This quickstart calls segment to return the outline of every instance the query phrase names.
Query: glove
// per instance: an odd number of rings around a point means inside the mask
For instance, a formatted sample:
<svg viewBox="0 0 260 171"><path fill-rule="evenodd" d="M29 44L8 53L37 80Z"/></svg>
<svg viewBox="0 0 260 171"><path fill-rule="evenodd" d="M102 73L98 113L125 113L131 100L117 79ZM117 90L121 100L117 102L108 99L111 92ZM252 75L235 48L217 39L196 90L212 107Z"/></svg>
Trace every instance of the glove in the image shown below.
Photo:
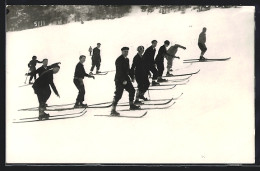
<svg viewBox="0 0 260 171"><path fill-rule="evenodd" d="M123 85L126 85L127 83L127 81L123 81Z"/></svg>

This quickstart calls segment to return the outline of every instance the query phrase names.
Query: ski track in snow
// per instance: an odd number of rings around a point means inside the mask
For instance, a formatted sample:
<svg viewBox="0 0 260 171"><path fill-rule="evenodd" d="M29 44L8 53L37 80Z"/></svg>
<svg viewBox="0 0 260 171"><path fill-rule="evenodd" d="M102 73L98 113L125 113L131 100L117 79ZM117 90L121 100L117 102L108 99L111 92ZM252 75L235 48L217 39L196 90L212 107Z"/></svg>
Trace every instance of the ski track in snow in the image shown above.
<svg viewBox="0 0 260 171"><path fill-rule="evenodd" d="M121 19L88 21L83 24L77 23L72 23L64 25L55 25L15 32L7 32L6 37L6 98L7 106L6 110L7 134L7 161L13 162L58 163L120 163L168 163L210 163L215 162L226 163L252 162L254 158L253 138L254 124L254 21L252 7L242 7L240 8L218 9L197 13L193 11L187 11L185 15L179 12L162 15L155 13L149 14L137 12ZM39 61L47 57L50 63L61 62L60 71L53 78L60 95L60 99L52 92L47 104L64 104L74 102L78 92L73 83L73 74L80 55L86 55L85 70L89 72L91 65L91 58L88 51L89 46L96 47L96 43L101 42L101 71L115 70L115 59L121 54L120 48L124 45L130 47L129 53L130 65L136 53L136 48L142 44L146 49L154 38L158 41L156 53L166 39L172 43L177 43L187 47L186 51L180 48L176 54L182 59L174 59L174 74L193 72L200 69L199 73L190 77L187 85L178 85L173 89L165 91L150 91L150 98L154 99L175 97L183 92L182 96L171 108L158 110L149 110L147 115L140 119L122 118L94 117L95 114L108 114L111 109L91 109L83 116L78 118L48 122L37 122L25 124L12 124L13 118L37 116L38 111L18 112L18 109L38 106L38 101L31 86L19 87L25 80L25 74L28 70L27 65L33 55L37 56ZM86 91L85 102L91 104L112 101L115 88L113 79L115 72L110 72L105 76L96 76L95 80L84 77ZM183 64L183 59L198 58L200 53L197 43L197 38L203 27L207 27L207 44L208 50L205 54L205 58L225 58L231 56L230 61L187 64ZM128 94L125 90L121 101L127 102ZM38 68L42 64L37 64Z"/></svg>

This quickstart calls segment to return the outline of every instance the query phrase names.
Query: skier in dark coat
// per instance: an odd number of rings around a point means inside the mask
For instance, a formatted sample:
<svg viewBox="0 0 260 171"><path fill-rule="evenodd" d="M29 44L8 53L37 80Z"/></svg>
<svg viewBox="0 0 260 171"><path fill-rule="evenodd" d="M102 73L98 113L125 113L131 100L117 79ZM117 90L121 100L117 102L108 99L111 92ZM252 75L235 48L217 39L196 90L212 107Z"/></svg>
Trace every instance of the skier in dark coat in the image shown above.
<svg viewBox="0 0 260 171"><path fill-rule="evenodd" d="M83 80L85 76L91 78L95 79L95 77L88 74L85 71L83 63L85 62L86 58L86 56L82 55L79 57L79 61L80 60L76 66L74 75L74 79L73 81L79 92L78 91L78 95L76 99L76 103L75 103L74 107L77 108L87 107L87 104L83 104L85 93L85 88Z"/></svg>
<svg viewBox="0 0 260 171"><path fill-rule="evenodd" d="M142 104L140 100L139 102L139 99L148 100L148 99L144 97L144 95L146 91L149 87L150 84L148 76L148 72L145 70L144 61L142 57L143 57L142 55L144 51L144 47L143 46L139 46L137 49L138 53L135 56L133 60L133 62L131 68L131 73L134 73L134 77L137 82L138 88L137 92L136 93L136 97L135 104Z"/></svg>
<svg viewBox="0 0 260 171"><path fill-rule="evenodd" d="M99 72L101 62L100 49L101 44L99 43L97 43L97 48L96 46L93 50L92 61L92 65L89 75L93 75L93 71L96 66L96 74L100 73L100 70Z"/></svg>
<svg viewBox="0 0 260 171"><path fill-rule="evenodd" d="M114 93L114 97L113 99L111 112L111 116L119 116L120 114L116 111L116 107L119 100L121 99L124 89L129 92L129 98L130 110L135 110L140 109L140 106L136 106L133 101L134 101L135 90L131 82L130 76L132 79L134 74L130 73L129 63L129 59L127 57L129 48L128 47L124 47L122 48L121 49L122 55L121 55L117 58L115 63L116 67L115 80L114 78L116 89Z"/></svg>
<svg viewBox="0 0 260 171"><path fill-rule="evenodd" d="M160 48L156 57L155 62L157 66L158 72L158 82L163 82L168 80L162 78L163 73L164 69L164 60L166 53L167 55L167 49L166 49L169 45L170 43L167 39L164 43L164 45L160 47Z"/></svg>
<svg viewBox="0 0 260 171"><path fill-rule="evenodd" d="M43 65L33 72L31 72L25 75L30 75L30 76L34 74L38 74L38 76L41 76L43 72L48 70L52 68L54 68L52 67L58 64L62 64L59 62L58 62L48 66L48 59L44 58L46 59L43 59L42 64L43 62Z"/></svg>
<svg viewBox="0 0 260 171"><path fill-rule="evenodd" d="M59 97L60 97L55 85L53 81L53 74L55 74L59 72L60 67L59 65L55 65L52 70L48 70L43 73L42 74L39 78L36 79L32 87L33 87L34 91L38 98L39 106L39 115L38 119L41 120L47 119L49 118L49 114L45 113L44 111L46 107L46 103L49 98L51 94L51 91L50 86L51 86L55 94Z"/></svg>
<svg viewBox="0 0 260 171"><path fill-rule="evenodd" d="M36 69L36 65L37 63L41 63L44 61L38 61L36 56L33 56L31 61L28 63L28 67L30 68L31 73L34 73L32 74L31 75L29 80L29 84L32 84L32 82L31 82L34 77L34 80L36 80L36 72L35 74Z"/></svg>
<svg viewBox="0 0 260 171"><path fill-rule="evenodd" d="M200 61L201 59L202 61L206 59L204 56L204 55L207 50L207 48L205 44L206 42L206 32L207 28L205 26L199 36L198 41L198 45L201 51L200 57Z"/></svg>
<svg viewBox="0 0 260 171"><path fill-rule="evenodd" d="M147 71L151 71L153 75L152 79L152 83L153 87L155 85L159 85L159 83L155 81L158 79L158 69L157 71L155 64L156 66L154 58L156 50L155 48L157 44L157 41L155 40L153 40L151 46L145 50L143 57L145 63L145 67Z"/></svg>

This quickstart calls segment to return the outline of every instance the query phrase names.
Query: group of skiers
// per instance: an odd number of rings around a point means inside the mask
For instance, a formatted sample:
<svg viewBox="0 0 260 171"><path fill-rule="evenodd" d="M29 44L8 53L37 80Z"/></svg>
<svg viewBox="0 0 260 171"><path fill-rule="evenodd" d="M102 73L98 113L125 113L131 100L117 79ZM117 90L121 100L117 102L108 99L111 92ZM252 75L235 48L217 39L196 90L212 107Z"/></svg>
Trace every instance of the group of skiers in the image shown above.
<svg viewBox="0 0 260 171"><path fill-rule="evenodd" d="M112 103L111 116L117 116L121 115L116 110L117 103L121 99L124 89L129 92L129 102L130 110L136 110L140 109L141 99L145 101L149 100L144 95L149 88L150 84L149 77L152 72L152 86L160 85L160 82L166 82L167 80L162 78L164 67L164 58L167 58L167 71L166 76L174 76L171 74L172 68L172 62L174 58L180 58L176 55L178 48L186 49L186 47L176 44L172 46L167 50L167 48L170 44L169 40L165 40L163 45L160 48L155 59L155 56L157 41L153 39L152 45L145 50L143 46L137 46L137 54L134 56L131 68L130 67L128 56L129 47L121 47L121 55L115 60L116 71L114 80L115 82L115 88L114 97ZM59 98L59 94L53 82L53 74L57 74L60 68L60 62L48 66L48 59L44 59L42 62L38 61L36 56L33 56L33 58L28 65L30 68L31 72L26 75L31 75L30 84L33 77L35 78L37 73L39 74L39 78L35 80L32 86L36 95L37 95L39 103L39 120L49 119L49 114L45 113L44 111L47 105L46 103L51 94L50 85L55 93ZM101 44L97 42L97 47L93 48L92 61L92 66L88 75L86 72L83 64L85 61L87 56L80 55L78 64L76 65L73 82L78 90L78 94L74 108L84 108L88 107L87 104L83 104L85 93L85 88L83 80L86 77L96 79L93 75L94 66L96 69L96 74L101 73L99 72L101 62L100 49ZM200 60L206 60L203 56L207 49L205 44L206 40L206 28L204 27L202 32L199 34L198 45L201 50ZM135 79L138 86L137 93L135 90L132 83ZM43 63L43 66L37 69L35 67L37 63ZM92 52L91 46L88 52ZM136 95L135 102L134 99L135 94Z"/></svg>

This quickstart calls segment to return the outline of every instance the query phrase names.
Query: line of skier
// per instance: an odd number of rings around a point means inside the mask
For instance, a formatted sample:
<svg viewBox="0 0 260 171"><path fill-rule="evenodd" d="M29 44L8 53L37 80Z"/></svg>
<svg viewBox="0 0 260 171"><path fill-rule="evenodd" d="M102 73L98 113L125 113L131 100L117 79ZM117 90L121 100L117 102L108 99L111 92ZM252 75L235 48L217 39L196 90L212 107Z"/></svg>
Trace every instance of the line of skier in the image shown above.
<svg viewBox="0 0 260 171"><path fill-rule="evenodd" d="M121 47L121 55L115 60L116 71L114 80L115 82L115 89L110 116L117 116L121 115L116 110L117 105L122 96L124 90L128 91L129 95L129 102L130 110L136 110L140 109L141 99L145 101L149 100L144 95L149 88L150 84L149 77L151 71L153 75L151 85L154 86L158 85L162 82L166 82L168 80L161 78L164 70L164 56L167 60L167 71L166 76L174 76L170 73L172 70L172 62L174 58L181 58L176 55L178 48L186 49L186 47L176 44L167 49L170 43L168 40L164 41L164 45L161 46L156 57L155 56L157 41L153 40L151 43L152 45L145 50L143 46L137 46L137 53L134 58L130 69L130 66L128 56L129 47ZM54 64L50 66L47 66L49 60L38 61L36 57L34 56L32 61L30 61L30 67L34 67L29 75L33 76L37 73L39 74L39 78L35 80L33 86L34 91L38 98L39 104L39 120L48 119L50 114L45 113L46 103L51 94L50 85L55 93L59 98L59 94L53 81L53 75L59 72L60 66L59 67L60 62ZM86 77L95 79L92 72L94 67L98 67L96 73L99 73L101 60L100 53L100 43L98 43L96 48L94 48L92 58L92 66L89 74L86 73L83 63L85 62L86 56L82 55L79 57L79 61L75 69L73 82L78 90L78 95L74 107L77 108L85 108L89 106L83 103L85 94L85 88L83 80ZM205 44L206 40L206 28L204 28L198 39L198 45L201 50L200 60L206 60L203 56L207 49ZM138 86L137 93L135 90L132 83L135 79ZM43 63L43 66L36 70L35 67L36 63ZM135 94L136 95L135 102L134 99ZM89 50L91 54L91 49L89 49Z"/></svg>

